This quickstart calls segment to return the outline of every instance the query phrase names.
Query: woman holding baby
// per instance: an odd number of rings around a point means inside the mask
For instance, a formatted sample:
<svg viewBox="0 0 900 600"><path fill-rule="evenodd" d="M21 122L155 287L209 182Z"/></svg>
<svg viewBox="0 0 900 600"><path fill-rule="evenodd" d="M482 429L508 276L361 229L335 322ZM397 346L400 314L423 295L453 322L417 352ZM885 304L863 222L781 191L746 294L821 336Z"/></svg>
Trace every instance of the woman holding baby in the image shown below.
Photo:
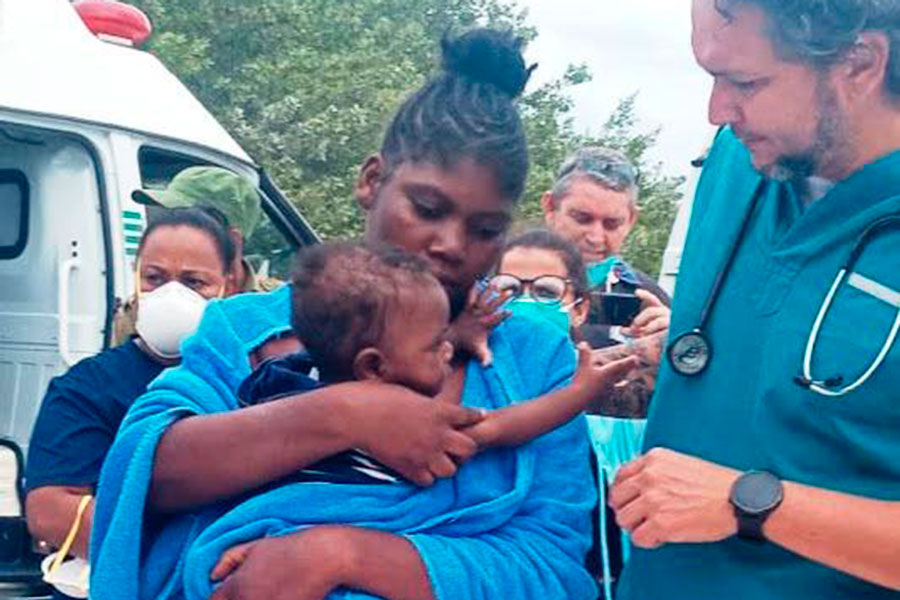
<svg viewBox="0 0 900 600"><path fill-rule="evenodd" d="M503 598L596 598L596 585L582 565L590 543L590 509L596 503L585 423L579 418L524 446L480 451L465 429L481 421L484 413L556 390L570 381L576 356L565 335L513 317L498 325L489 336L492 366L457 359L436 401L402 386L375 381L349 381L238 410L236 393L251 371L250 354L290 331L290 292L285 287L272 293L248 295L211 304L196 335L183 346L183 364L155 381L127 416L104 471L94 520L92 597L254 599L389 598L395 600ZM392 244L424 260L447 294L452 319L463 313L472 286L492 268L501 252L515 205L523 191L529 158L515 101L531 74L512 35L483 29L443 42L443 70L402 104L387 131L379 153L364 161L355 194L366 215L366 241ZM341 499L317 504L314 482L272 488L272 483L322 459L353 449L367 454L413 483L343 487ZM194 567L232 547L247 548L232 566L219 564L213 572Z"/></svg>

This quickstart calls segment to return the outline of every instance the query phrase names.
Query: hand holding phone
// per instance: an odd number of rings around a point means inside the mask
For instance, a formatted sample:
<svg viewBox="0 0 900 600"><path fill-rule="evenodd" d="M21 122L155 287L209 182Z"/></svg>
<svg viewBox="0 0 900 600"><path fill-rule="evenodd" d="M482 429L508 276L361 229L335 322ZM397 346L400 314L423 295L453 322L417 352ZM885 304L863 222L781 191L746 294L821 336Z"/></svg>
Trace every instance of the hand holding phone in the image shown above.
<svg viewBox="0 0 900 600"><path fill-rule="evenodd" d="M623 326L629 326L640 311L641 305L641 301L639 297L634 294L614 292L599 292L598 294L603 313L605 323L610 325Z"/></svg>

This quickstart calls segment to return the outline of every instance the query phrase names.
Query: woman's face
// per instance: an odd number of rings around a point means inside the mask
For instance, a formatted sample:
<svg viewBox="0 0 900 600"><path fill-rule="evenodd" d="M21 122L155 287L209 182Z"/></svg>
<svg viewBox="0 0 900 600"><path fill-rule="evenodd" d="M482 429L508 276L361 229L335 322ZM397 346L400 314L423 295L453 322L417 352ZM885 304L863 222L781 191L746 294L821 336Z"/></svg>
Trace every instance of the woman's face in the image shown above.
<svg viewBox="0 0 900 600"><path fill-rule="evenodd" d="M215 242L208 232L187 226L161 226L155 230L145 239L139 259L140 289L142 293L150 292L171 281L179 282L207 299L223 296L226 285L226 269L222 259L217 251Z"/></svg>
<svg viewBox="0 0 900 600"><path fill-rule="evenodd" d="M366 241L393 244L422 257L428 261L434 274L448 292L454 311L461 309L469 289L477 279L490 270L499 256L507 230L512 220L513 200L500 195L493 173L489 168L466 159L447 169L428 163L402 163L385 179L381 157L371 157L362 168L357 188L357 199L367 213Z"/></svg>
<svg viewBox="0 0 900 600"><path fill-rule="evenodd" d="M504 253L498 268L498 273L513 275L523 280L533 280L544 275L552 275L565 279L569 279L569 273L564 261L558 252L543 248L516 246ZM562 305L571 307L571 321L573 326L580 326L586 318L588 311L588 302L586 298L576 304L576 298L570 283L562 299Z"/></svg>

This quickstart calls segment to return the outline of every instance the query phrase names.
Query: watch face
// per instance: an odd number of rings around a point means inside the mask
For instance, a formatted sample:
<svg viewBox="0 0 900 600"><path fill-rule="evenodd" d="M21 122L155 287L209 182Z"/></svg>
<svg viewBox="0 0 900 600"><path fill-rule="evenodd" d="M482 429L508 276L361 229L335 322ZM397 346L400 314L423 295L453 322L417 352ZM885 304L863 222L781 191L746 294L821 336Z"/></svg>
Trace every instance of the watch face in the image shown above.
<svg viewBox="0 0 900 600"><path fill-rule="evenodd" d="M748 515L757 515L766 513L779 505L782 499L783 492L781 482L769 472L751 471L742 475L736 482L732 490L731 502L739 509Z"/></svg>

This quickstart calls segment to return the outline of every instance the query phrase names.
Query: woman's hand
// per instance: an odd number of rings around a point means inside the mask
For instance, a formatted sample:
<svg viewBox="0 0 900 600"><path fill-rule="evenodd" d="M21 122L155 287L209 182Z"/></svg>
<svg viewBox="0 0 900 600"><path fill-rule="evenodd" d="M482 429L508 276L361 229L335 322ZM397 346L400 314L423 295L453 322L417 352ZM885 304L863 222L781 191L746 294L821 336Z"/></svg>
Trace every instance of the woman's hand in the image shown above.
<svg viewBox="0 0 900 600"><path fill-rule="evenodd" d="M657 296L644 289L636 289L635 294L641 301L641 310L628 327L623 329L623 334L636 338L652 335L667 330L669 326L671 311Z"/></svg>
<svg viewBox="0 0 900 600"><path fill-rule="evenodd" d="M342 583L352 560L351 548L341 542L341 536L332 535L334 530L328 527L318 527L287 535L261 539L233 547L225 552L211 573L210 579L215 582L224 580L211 596L209 600L321 600Z"/></svg>
<svg viewBox="0 0 900 600"><path fill-rule="evenodd" d="M395 470L417 485L426 486L433 484L436 478L452 477L461 465L476 453L477 445L471 438L460 430L478 423L484 418L482 412L450 402L427 398L401 386L372 383L369 393L354 403L353 411L355 415L347 424L353 434L353 446L361 449Z"/></svg>
<svg viewBox="0 0 900 600"><path fill-rule="evenodd" d="M450 339L455 348L465 351L480 361L482 365L487 366L492 363L492 355L488 343L488 338L492 330L505 320L511 313L501 309L502 304L509 298L509 294L501 294L489 287L479 292L477 287L473 287L470 293L466 308L451 324Z"/></svg>
<svg viewBox="0 0 900 600"><path fill-rule="evenodd" d="M35 539L46 543L52 548L58 548L63 545L77 515L79 503L85 495L91 495L95 492L91 487L73 486L46 486L35 488L29 492L26 499L26 511L28 529ZM95 502L91 500L82 516L77 535L70 549L70 553L81 558L87 558Z"/></svg>
<svg viewBox="0 0 900 600"><path fill-rule="evenodd" d="M339 525L318 526L285 536L263 539L236 546L226 551L213 569L211 581L225 581L212 595L210 600L320 600L340 586L366 592L374 596L396 600L435 600L425 565L413 544L399 535L375 530Z"/></svg>

